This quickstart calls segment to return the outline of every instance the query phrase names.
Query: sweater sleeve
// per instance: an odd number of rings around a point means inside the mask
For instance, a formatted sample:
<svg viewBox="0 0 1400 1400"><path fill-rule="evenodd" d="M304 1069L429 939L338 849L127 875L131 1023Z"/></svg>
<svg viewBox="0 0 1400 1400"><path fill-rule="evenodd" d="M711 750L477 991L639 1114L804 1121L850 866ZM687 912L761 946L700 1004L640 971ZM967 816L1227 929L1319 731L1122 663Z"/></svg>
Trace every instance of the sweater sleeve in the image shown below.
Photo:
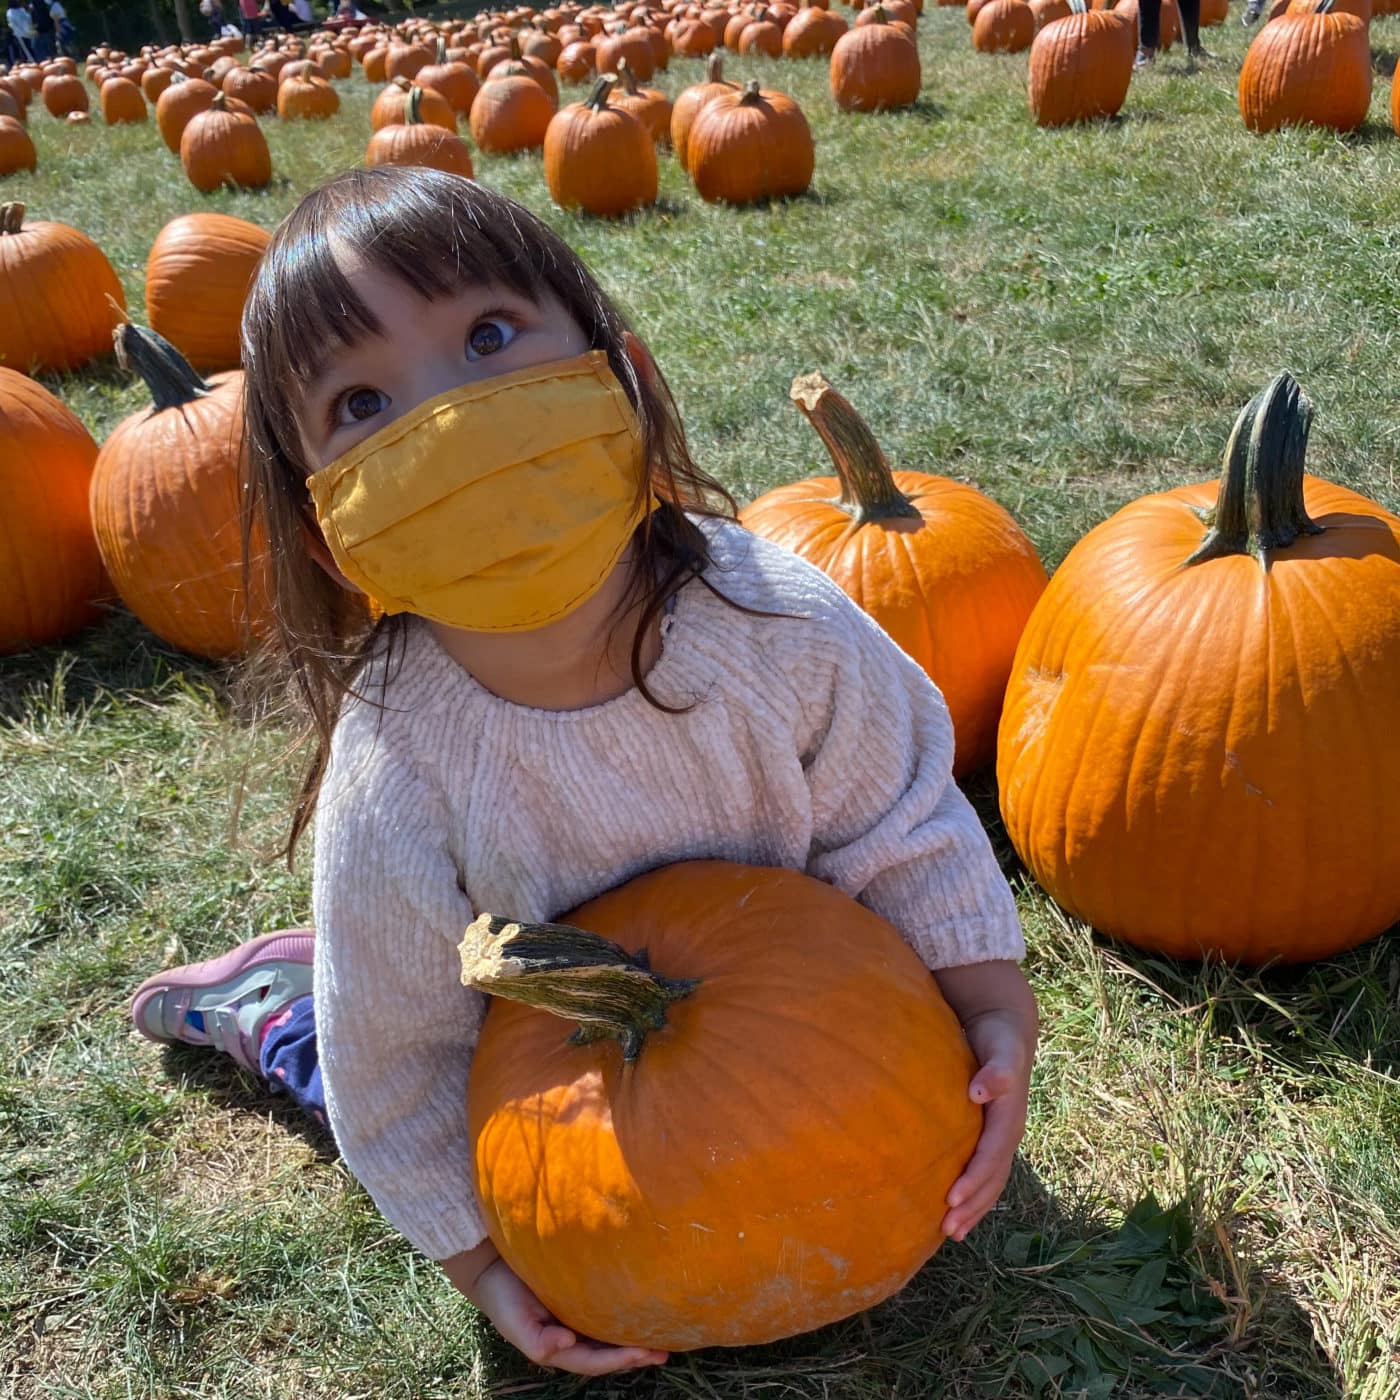
<svg viewBox="0 0 1400 1400"><path fill-rule="evenodd" d="M812 807L813 843L807 871L855 897L892 923L931 969L1002 959L1020 960L1026 952L1013 897L974 809L952 780L953 730L943 697L924 673L875 623L832 586L812 622L821 636L808 650L812 671L806 690L811 741L804 762Z"/></svg>
<svg viewBox="0 0 1400 1400"><path fill-rule="evenodd" d="M434 793L364 718L354 715L341 721L317 812L313 901L316 926L314 984L320 1060L330 1124L345 1161L387 1220L428 1258L443 1259L481 1243L485 1233L472 1181L465 1105L470 1059L485 1008L482 995L461 985L457 945L474 915L445 842L447 823Z"/></svg>

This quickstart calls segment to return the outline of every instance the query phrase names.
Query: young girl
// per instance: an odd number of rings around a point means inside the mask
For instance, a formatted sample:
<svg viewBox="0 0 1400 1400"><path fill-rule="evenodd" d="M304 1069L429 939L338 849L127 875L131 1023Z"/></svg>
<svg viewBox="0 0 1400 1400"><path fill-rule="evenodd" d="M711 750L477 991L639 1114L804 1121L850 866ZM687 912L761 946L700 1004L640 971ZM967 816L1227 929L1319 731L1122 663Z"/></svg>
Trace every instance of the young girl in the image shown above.
<svg viewBox="0 0 1400 1400"><path fill-rule="evenodd" d="M314 929L267 935L220 958L149 979L132 1004L137 1027L152 1039L217 1045L329 1123L345 1160L387 1218L532 1360L589 1375L653 1364L665 1355L581 1339L548 1315L487 1241L470 1180L464 1097L485 998L460 984L457 944L477 912L547 920L652 867L700 857L796 868L833 884L889 919L931 968L982 1064L969 1093L986 1111L980 1146L946 1202L927 1202L960 1240L999 1198L1024 1126L1037 1022L1013 900L972 810L951 780L952 734L944 701L919 668L823 574L735 524L733 500L691 461L673 400L651 358L578 258L529 211L474 183L421 168L347 172L305 198L272 238L243 315L252 511L270 537L279 646L317 744L292 822L288 855L315 812Z"/></svg>

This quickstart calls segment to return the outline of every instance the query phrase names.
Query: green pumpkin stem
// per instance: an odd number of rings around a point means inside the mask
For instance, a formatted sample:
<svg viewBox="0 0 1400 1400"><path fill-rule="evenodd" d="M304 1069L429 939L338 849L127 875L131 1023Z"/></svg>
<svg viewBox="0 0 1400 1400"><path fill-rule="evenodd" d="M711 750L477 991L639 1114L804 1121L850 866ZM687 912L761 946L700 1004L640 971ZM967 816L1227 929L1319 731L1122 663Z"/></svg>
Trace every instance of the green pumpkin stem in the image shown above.
<svg viewBox="0 0 1400 1400"><path fill-rule="evenodd" d="M447 55L447 46L445 38L439 34L437 41L436 48L435 65L440 66L444 65L448 62Z"/></svg>
<svg viewBox="0 0 1400 1400"><path fill-rule="evenodd" d="M610 1037L620 1043L625 1063L637 1060L647 1034L665 1027L667 1006L689 995L698 983L693 979L672 979L650 971L644 953L633 955L608 939L566 924L513 922L484 913L469 926L459 946L463 985L579 1022L572 1043L583 1044Z"/></svg>
<svg viewBox="0 0 1400 1400"><path fill-rule="evenodd" d="M21 233L27 206L23 202L16 201L0 204L0 235L12 235Z"/></svg>
<svg viewBox="0 0 1400 1400"><path fill-rule="evenodd" d="M154 331L125 322L116 327L113 338L117 361L123 370L137 372L147 385L153 404L152 413L187 404L212 392L213 386L202 378L171 343Z"/></svg>
<svg viewBox="0 0 1400 1400"><path fill-rule="evenodd" d="M1246 405L1236 422L1227 445L1216 506L1207 514L1208 534L1186 563L1192 566L1227 555L1251 554L1267 569L1271 553L1288 547L1302 534L1318 534L1324 529L1307 515L1303 486L1306 450L1314 408L1290 373L1281 373Z"/></svg>
<svg viewBox="0 0 1400 1400"><path fill-rule="evenodd" d="M790 389L790 398L820 435L841 482L841 497L834 503L858 525L900 517L922 519L918 508L898 489L883 451L866 424L851 404L818 371L795 378Z"/></svg>
<svg viewBox="0 0 1400 1400"><path fill-rule="evenodd" d="M423 88L415 84L411 86L406 103L402 124L410 126L422 124L421 111L421 106L423 95Z"/></svg>
<svg viewBox="0 0 1400 1400"><path fill-rule="evenodd" d="M585 104L594 111L602 112L608 105L608 100L612 90L617 81L617 75L612 73L607 73L599 75Z"/></svg>

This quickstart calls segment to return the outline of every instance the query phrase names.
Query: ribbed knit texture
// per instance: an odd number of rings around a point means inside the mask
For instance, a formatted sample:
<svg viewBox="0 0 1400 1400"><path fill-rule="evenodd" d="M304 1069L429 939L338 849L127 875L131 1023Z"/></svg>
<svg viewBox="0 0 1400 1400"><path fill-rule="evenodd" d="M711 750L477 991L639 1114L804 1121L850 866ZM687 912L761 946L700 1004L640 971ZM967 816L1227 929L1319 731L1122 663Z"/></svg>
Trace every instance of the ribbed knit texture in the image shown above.
<svg viewBox="0 0 1400 1400"><path fill-rule="evenodd" d="M707 525L717 566L707 577L730 600L783 617L756 617L726 606L698 580L685 585L663 627L663 652L647 679L658 699L694 708L674 716L651 707L635 689L590 709L558 712L513 705L486 691L442 651L425 625L414 620L401 661L371 666L360 692L388 707L351 702L339 720L317 813L314 880L316 1017L329 1116L342 1156L388 1220L428 1257L442 1259L480 1243L485 1233L473 1189L464 1108L470 1060L485 999L460 985L457 944L477 912L546 921L645 870L686 859L715 858L803 870L854 896L893 923L931 969L1025 954L1013 899L974 811L949 777L954 739L943 698L918 667L822 573L778 547L723 522Z"/></svg>

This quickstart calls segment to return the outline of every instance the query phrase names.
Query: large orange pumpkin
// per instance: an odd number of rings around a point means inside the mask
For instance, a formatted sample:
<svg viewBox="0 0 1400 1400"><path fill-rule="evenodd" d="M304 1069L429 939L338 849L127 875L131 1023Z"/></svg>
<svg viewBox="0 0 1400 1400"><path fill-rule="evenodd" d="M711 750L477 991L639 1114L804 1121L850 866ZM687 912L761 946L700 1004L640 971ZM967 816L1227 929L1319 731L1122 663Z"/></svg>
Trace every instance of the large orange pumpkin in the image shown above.
<svg viewBox="0 0 1400 1400"><path fill-rule="evenodd" d="M1246 127L1257 132L1269 132L1286 125L1310 124L1346 131L1356 130L1366 118L1373 86L1368 24L1354 15L1332 12L1332 0L1320 0L1311 13L1287 13L1262 28L1248 49L1238 83L1239 108Z"/></svg>
<svg viewBox="0 0 1400 1400"><path fill-rule="evenodd" d="M1046 24L1035 37L1029 58L1028 99L1032 114L1039 126L1050 127L1115 116L1121 108L1131 82L1136 43L1131 22L1112 9L1090 10L1084 0L1068 0L1074 12Z"/></svg>
<svg viewBox="0 0 1400 1400"><path fill-rule="evenodd" d="M676 98L672 112L670 128L670 140L679 165L688 172L688 152L690 132L700 111L712 98L728 93L740 92L738 85L723 78L723 59L721 54L712 54L707 61L705 82L686 87Z"/></svg>
<svg viewBox="0 0 1400 1400"><path fill-rule="evenodd" d="M213 659L236 656L269 627L265 572L255 567L251 604L244 589L240 521L241 480L245 470L242 413L243 374L236 372L205 383L169 343L153 332L126 323L117 332L118 354L141 374L152 394L152 407L127 417L103 444L91 482L92 523L104 564L123 602L150 629L175 646Z"/></svg>
<svg viewBox="0 0 1400 1400"><path fill-rule="evenodd" d="M706 861L663 867L580 907L561 925L519 925L486 916L474 922L461 946L464 982L494 994L470 1071L467 1109L478 1192L489 1234L510 1266L565 1325L605 1342L676 1350L767 1342L826 1324L875 1304L898 1290L939 1246L947 1191L964 1168L981 1130L981 1111L967 1099L975 1061L932 976L889 924L833 888L797 872Z"/></svg>
<svg viewBox="0 0 1400 1400"><path fill-rule="evenodd" d="M469 149L457 134L421 117L421 99L431 91L411 83L409 95L401 121L383 126L374 131L367 146L365 161L367 165L427 166L469 179L473 177L473 165Z"/></svg>
<svg viewBox="0 0 1400 1400"><path fill-rule="evenodd" d="M0 366L0 490L4 497L4 528L0 530L0 654L55 641L96 618L95 600L109 591L89 521L88 486L99 449L81 422L54 395L25 375Z"/></svg>
<svg viewBox="0 0 1400 1400"><path fill-rule="evenodd" d="M1006 510L973 487L949 479L913 471L892 472L875 438L854 408L818 372L794 379L790 396L822 437L837 473L770 490L746 508L740 518L745 527L792 550L831 576L925 671L945 695L955 732L954 773L960 776L992 761L1002 697L1021 632L1047 580L1035 548Z"/></svg>
<svg viewBox="0 0 1400 1400"><path fill-rule="evenodd" d="M33 142L21 120L17 117L9 115L0 115L0 177L22 170L35 171L37 164L37 155Z"/></svg>
<svg viewBox="0 0 1400 1400"><path fill-rule="evenodd" d="M61 223L39 221L24 225L25 205L15 202L0 205L0 364L22 372L72 369L111 350L113 326L125 317L125 295L114 271L98 245L79 231Z"/></svg>
<svg viewBox="0 0 1400 1400"><path fill-rule="evenodd" d="M617 79L615 72L600 74L587 101L566 105L550 121L543 144L543 162L546 183L552 198L563 208L580 209L600 217L617 217L655 202L658 188L658 171L653 138L641 121L629 111L609 105L609 95Z"/></svg>
<svg viewBox="0 0 1400 1400"><path fill-rule="evenodd" d="M237 369L240 361L240 325L244 300L255 269L269 241L269 234L258 226L222 213L195 213L177 217L162 228L149 253L146 268L146 316L153 329L172 343L198 371Z"/></svg>
<svg viewBox="0 0 1400 1400"><path fill-rule="evenodd" d="M854 112L872 112L909 106L917 100L922 82L921 64L916 43L911 33L904 25L886 22L883 8L877 5L867 12L876 17L873 23L858 24L840 37L831 54L829 84L833 98L842 110Z"/></svg>
<svg viewBox="0 0 1400 1400"><path fill-rule="evenodd" d="M189 180L200 192L209 193L223 185L247 189L263 187L270 182L272 174L270 150L257 121L245 105L217 91L208 109L194 114L184 129L180 142L180 159Z"/></svg>
<svg viewBox="0 0 1400 1400"><path fill-rule="evenodd" d="M998 776L1005 829L1036 878L1063 907L1115 937L1184 958L1210 952L1251 963L1321 958L1358 943L1400 919L1400 724L1400 518L1356 493L1303 474L1311 408L1290 376L1280 375L1245 408L1229 441L1222 479L1139 499L1090 532L1067 556L1032 615L1016 655L999 734Z"/></svg>
<svg viewBox="0 0 1400 1400"><path fill-rule="evenodd" d="M1035 17L1025 0L989 0L978 11L973 25L972 38L974 48L980 52L1015 52L1028 48L1035 37Z"/></svg>
<svg viewBox="0 0 1400 1400"><path fill-rule="evenodd" d="M742 91L721 93L701 105L687 136L686 165L696 188L705 200L739 204L800 195L807 190L814 170L815 150L810 128L799 104L785 93L761 89L757 80L750 80Z"/></svg>

